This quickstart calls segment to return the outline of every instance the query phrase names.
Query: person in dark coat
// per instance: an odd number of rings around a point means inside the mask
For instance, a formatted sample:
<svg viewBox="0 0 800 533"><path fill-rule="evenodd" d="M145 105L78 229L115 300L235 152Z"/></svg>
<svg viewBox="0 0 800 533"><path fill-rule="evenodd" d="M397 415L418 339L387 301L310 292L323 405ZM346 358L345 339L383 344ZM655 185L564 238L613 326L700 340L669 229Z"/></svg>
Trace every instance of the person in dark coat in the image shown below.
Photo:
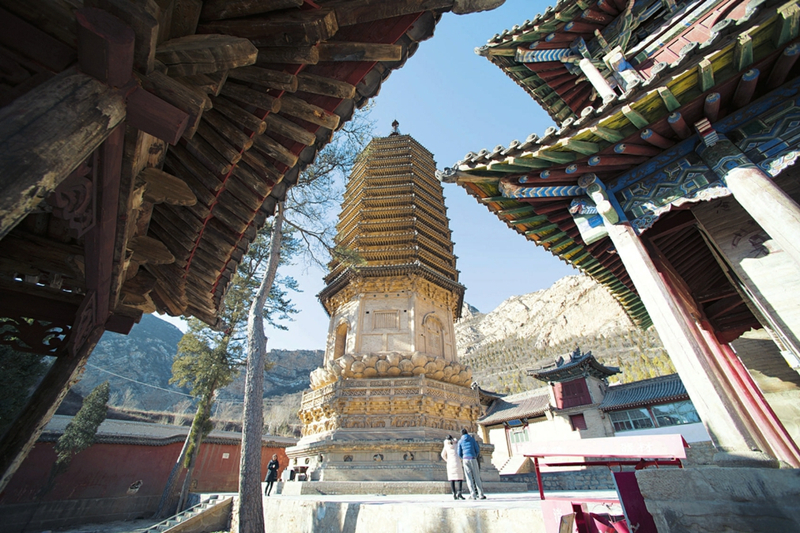
<svg viewBox="0 0 800 533"><path fill-rule="evenodd" d="M486 499L482 486L478 458L480 455L480 447L476 440L470 435L466 429L462 429L462 436L459 441L457 447L457 454L461 458L464 472L469 490L472 495L470 499Z"/></svg>
<svg viewBox="0 0 800 533"><path fill-rule="evenodd" d="M265 479L266 485L265 492L265 496L269 496L272 489L273 485L278 479L279 462L276 454L273 454L272 459L269 463L267 469L267 474Z"/></svg>

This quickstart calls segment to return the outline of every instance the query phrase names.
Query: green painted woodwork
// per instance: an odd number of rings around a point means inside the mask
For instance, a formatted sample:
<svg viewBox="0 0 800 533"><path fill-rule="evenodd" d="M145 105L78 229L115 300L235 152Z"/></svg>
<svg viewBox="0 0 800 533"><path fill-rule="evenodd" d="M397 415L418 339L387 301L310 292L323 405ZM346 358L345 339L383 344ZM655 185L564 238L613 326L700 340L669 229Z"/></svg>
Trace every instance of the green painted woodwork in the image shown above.
<svg viewBox="0 0 800 533"><path fill-rule="evenodd" d="M523 64L519 64L521 65L513 65L509 67L506 67L505 70L509 72L524 72L526 73L531 72L529 68Z"/></svg>
<svg viewBox="0 0 800 533"><path fill-rule="evenodd" d="M531 224L541 222L548 218L544 215L537 215L535 216L509 221L512 225ZM557 227L555 224L535 228L535 231L538 233L550 228Z"/></svg>
<svg viewBox="0 0 800 533"><path fill-rule="evenodd" d="M510 164L518 166L526 167L528 169L545 169L551 167L552 163L546 160L536 157L531 158L511 158L508 160Z"/></svg>
<svg viewBox="0 0 800 533"><path fill-rule="evenodd" d="M576 157L573 153L550 150L548 151L543 150L533 153L534 157L537 158L556 163L570 163L574 161Z"/></svg>
<svg viewBox="0 0 800 533"><path fill-rule="evenodd" d="M626 137L618 131L604 127L596 126L590 129L591 132L602 139L614 143L619 142Z"/></svg>
<svg viewBox="0 0 800 533"><path fill-rule="evenodd" d="M496 172L500 172L512 174L516 174L529 172L531 168L527 166L523 166L519 165L509 164L504 161L499 161L497 162L493 162L488 165L488 170Z"/></svg>
<svg viewBox="0 0 800 533"><path fill-rule="evenodd" d="M525 232L526 235L531 234L540 234L548 230L553 229L558 227L556 223L548 224L534 228ZM516 225L527 222L514 221L513 224Z"/></svg>
<svg viewBox="0 0 800 533"><path fill-rule="evenodd" d="M518 207L507 209L500 210L496 212L498 216L507 216L519 214L524 213L535 213L535 212L532 206L521 206L523 207Z"/></svg>
<svg viewBox="0 0 800 533"><path fill-rule="evenodd" d="M514 201L514 199L509 198L502 196L494 196L490 197L486 197L479 199L483 203L492 203L503 202Z"/></svg>
<svg viewBox="0 0 800 533"><path fill-rule="evenodd" d="M669 112L673 112L680 108L681 104L672 92L668 87L659 87L657 90L659 95Z"/></svg>
<svg viewBox="0 0 800 533"><path fill-rule="evenodd" d="M752 38L747 34L740 34L737 38L734 50L734 63L735 67L739 72L750 66L753 62L753 45Z"/></svg>
<svg viewBox="0 0 800 533"><path fill-rule="evenodd" d="M565 236L566 236L566 233L562 232L557 232L552 235L541 240L539 244L542 244L553 241L553 240L560 239Z"/></svg>
<svg viewBox="0 0 800 533"><path fill-rule="evenodd" d="M777 9L778 17L773 40L775 46L782 46L798 36L798 29L800 25L800 6L797 5L796 1L792 1L782 6Z"/></svg>
<svg viewBox="0 0 800 533"><path fill-rule="evenodd" d="M697 68L701 91L705 92L711 89L714 85L714 71L711 63L708 59L704 59L698 63Z"/></svg>
<svg viewBox="0 0 800 533"><path fill-rule="evenodd" d="M649 121L643 116L629 105L622 106L622 113L635 127L639 129L644 128L649 125Z"/></svg>
<svg viewBox="0 0 800 533"><path fill-rule="evenodd" d="M600 150L599 144L591 142L585 141L580 141L572 139L568 139L562 144L566 147L576 152L580 153L584 155L592 155L596 153Z"/></svg>

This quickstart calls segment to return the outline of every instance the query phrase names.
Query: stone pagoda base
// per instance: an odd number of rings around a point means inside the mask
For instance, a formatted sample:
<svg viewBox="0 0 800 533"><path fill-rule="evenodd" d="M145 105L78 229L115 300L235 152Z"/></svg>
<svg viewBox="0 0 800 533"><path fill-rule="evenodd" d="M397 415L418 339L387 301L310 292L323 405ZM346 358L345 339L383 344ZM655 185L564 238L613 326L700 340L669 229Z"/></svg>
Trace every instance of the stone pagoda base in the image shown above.
<svg viewBox="0 0 800 533"><path fill-rule="evenodd" d="M342 379L304 395L300 415L304 423L304 435L297 445L286 449L290 461L289 468L313 481L446 481L446 466L440 455L444 438L448 435L459 438L462 427L474 432L478 410L478 392L468 387L433 380L422 375L408 378ZM482 479L486 481L499 481L499 474L489 460L494 446L482 445L483 454Z"/></svg>

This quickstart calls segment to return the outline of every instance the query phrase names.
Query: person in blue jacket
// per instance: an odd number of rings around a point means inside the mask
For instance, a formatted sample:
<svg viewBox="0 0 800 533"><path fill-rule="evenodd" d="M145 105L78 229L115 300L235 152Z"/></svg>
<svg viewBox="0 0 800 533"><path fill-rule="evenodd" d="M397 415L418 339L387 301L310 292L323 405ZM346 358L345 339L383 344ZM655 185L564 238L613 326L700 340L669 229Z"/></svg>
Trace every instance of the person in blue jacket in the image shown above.
<svg viewBox="0 0 800 533"><path fill-rule="evenodd" d="M470 435L466 429L462 429L462 435L457 446L457 454L461 458L464 472L467 482L468 488L471 494L471 499L486 499L482 486L478 458L480 455L480 447L476 440Z"/></svg>

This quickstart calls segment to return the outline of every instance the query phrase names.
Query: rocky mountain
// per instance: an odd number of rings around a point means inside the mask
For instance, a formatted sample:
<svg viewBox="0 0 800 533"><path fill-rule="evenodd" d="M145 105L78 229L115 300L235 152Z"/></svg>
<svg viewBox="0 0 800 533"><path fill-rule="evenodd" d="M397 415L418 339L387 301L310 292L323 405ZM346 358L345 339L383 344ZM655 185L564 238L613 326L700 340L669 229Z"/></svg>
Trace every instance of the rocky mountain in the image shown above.
<svg viewBox="0 0 800 533"><path fill-rule="evenodd" d="M591 351L607 365L620 367L623 372L616 380L631 381L674 372L664 349L654 330L642 331L635 327L619 305L603 287L587 276L576 275L563 278L547 289L524 295L511 297L490 313L484 314L473 308L462 310L462 318L455 325L458 352L462 362L472 367L474 378L482 387L500 392L514 392L539 387L544 384L526 376L526 370L549 363L560 355L568 354L578 345L584 351Z"/></svg>
<svg viewBox="0 0 800 533"><path fill-rule="evenodd" d="M178 328L152 315L144 315L140 323L135 325L128 336L106 332L90 357L84 375L72 390L85 397L95 386L107 379L111 384L112 404L134 409L153 411L166 411L186 408L189 404L188 390L169 384L172 364L182 333ZM310 371L321 364L324 352L320 350L271 350L267 357L276 363L273 369L265 374L265 399L301 391L308 387ZM233 383L221 391L219 397L222 401L234 404L242 402L245 378L241 374Z"/></svg>

